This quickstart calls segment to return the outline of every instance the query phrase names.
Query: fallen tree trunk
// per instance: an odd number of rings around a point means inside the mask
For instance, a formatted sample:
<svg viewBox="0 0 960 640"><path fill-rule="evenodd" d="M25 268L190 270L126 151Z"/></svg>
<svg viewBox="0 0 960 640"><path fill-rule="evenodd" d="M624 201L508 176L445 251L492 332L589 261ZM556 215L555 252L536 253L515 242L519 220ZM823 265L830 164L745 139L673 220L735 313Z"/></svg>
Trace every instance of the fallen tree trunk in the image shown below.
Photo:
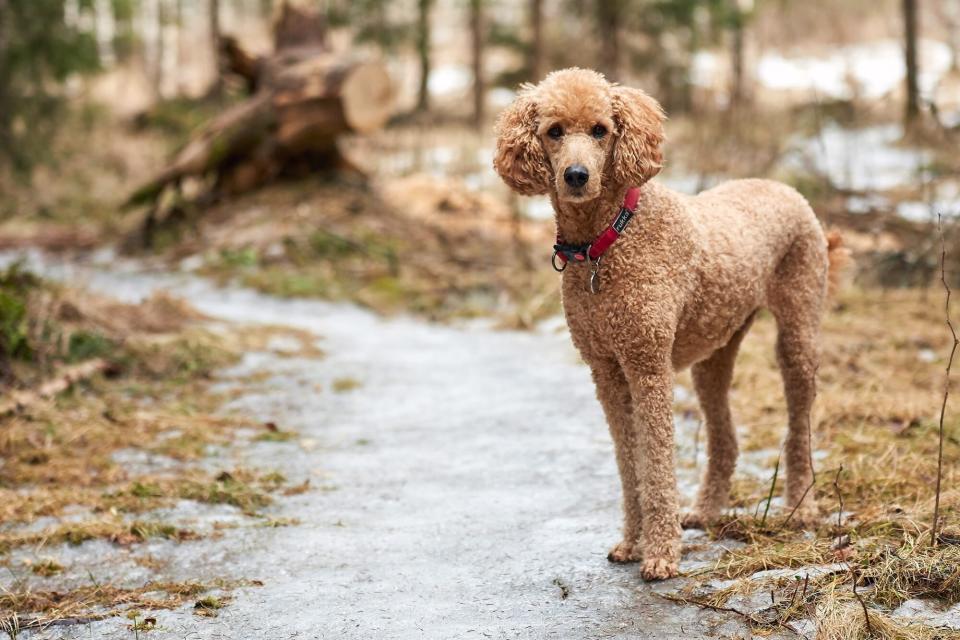
<svg viewBox="0 0 960 640"><path fill-rule="evenodd" d="M248 190L283 173L288 163L303 154L312 154L329 162L337 156L335 139L345 133L369 133L383 126L390 115L393 91L385 69L380 63L342 60L326 53L323 57L306 59L290 67L267 69L260 79L265 82L260 91L248 100L229 109L202 128L165 169L130 197L129 204L141 204L156 200L167 186L176 185L186 177L216 174L216 188L229 194Z"/></svg>
<svg viewBox="0 0 960 640"><path fill-rule="evenodd" d="M280 176L349 168L357 172L339 153L337 137L349 133L370 133L385 125L391 113L394 91L384 64L330 52L326 47L324 20L316 13L292 8L285 4L275 29L275 53L257 58L244 50L233 37L221 38L221 50L227 70L243 79L252 94L246 101L231 107L200 129L170 163L131 195L127 205L150 205L144 227L144 239L147 244L159 219L175 220L179 196L165 217L157 210L169 186L179 195L183 180L193 178L205 180L204 201L249 191Z"/></svg>
<svg viewBox="0 0 960 640"><path fill-rule="evenodd" d="M58 372L56 376L42 384L34 390L16 391L10 393L10 397L0 402L0 417L22 410L44 399L51 398L68 389L77 382L83 380L110 369L111 365L108 361L98 358L65 368Z"/></svg>

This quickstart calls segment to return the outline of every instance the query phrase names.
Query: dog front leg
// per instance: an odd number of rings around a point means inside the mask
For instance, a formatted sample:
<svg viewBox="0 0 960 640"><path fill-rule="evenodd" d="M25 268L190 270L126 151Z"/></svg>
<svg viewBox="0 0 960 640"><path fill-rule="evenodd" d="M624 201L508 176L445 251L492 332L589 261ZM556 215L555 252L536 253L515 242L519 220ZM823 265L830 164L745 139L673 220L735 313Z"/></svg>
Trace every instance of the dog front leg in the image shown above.
<svg viewBox="0 0 960 640"><path fill-rule="evenodd" d="M668 365L655 372L645 368L625 368L633 401L633 422L638 484L642 513L642 529L643 561L640 573L645 580L657 580L669 578L678 574L680 557L680 528L678 492L675 471L674 430L672 409L673 391L673 372Z"/></svg>
<svg viewBox="0 0 960 640"><path fill-rule="evenodd" d="M632 414L632 400L629 385L620 364L614 358L588 358L598 398L604 411L614 445L617 464L622 486L623 502L623 538L608 552L608 561L622 563L640 561L642 554L640 538L642 529L640 501L636 473L634 432Z"/></svg>

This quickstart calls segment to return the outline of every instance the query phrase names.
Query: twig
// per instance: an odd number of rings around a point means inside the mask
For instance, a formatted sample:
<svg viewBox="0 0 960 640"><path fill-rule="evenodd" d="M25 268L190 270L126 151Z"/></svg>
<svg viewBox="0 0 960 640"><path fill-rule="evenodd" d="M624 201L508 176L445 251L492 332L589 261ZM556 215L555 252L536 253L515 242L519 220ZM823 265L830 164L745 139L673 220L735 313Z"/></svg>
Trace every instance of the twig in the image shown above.
<svg viewBox="0 0 960 640"><path fill-rule="evenodd" d="M842 522L843 500L842 493L839 485L839 481L843 468L842 463L838 469L833 485L838 499L838 508L837 523L838 531L837 548L840 549L842 545Z"/></svg>
<svg viewBox="0 0 960 640"><path fill-rule="evenodd" d="M861 595L857 592L858 575L847 562L852 578L852 587L854 596L861 605L864 615L866 629L869 637L874 637L874 633L869 613L866 604Z"/></svg>
<svg viewBox="0 0 960 640"><path fill-rule="evenodd" d="M752 615L733 608L719 605L715 605L699 600L657 592L652 592L664 599L678 604L687 605L691 604L700 607L720 612L732 613L742 617L755 626L769 626L769 624Z"/></svg>
<svg viewBox="0 0 960 640"><path fill-rule="evenodd" d="M761 519L761 526L764 526L767 518L776 484L781 459L781 455L779 453L775 465L775 467L770 486L763 515Z"/></svg>
<svg viewBox="0 0 960 640"><path fill-rule="evenodd" d="M45 629L49 627L64 626L84 625L103 620L114 615L118 615L118 611L112 611L106 614L95 614L84 616L76 616L61 618L46 619L39 617L26 619L20 623L20 630Z"/></svg>
<svg viewBox="0 0 960 640"><path fill-rule="evenodd" d="M946 292L945 311L946 323L951 333L953 340L946 370L943 398L939 419L938 436L938 456L937 477L935 493L935 502L932 521L931 534L931 545L936 547L940 503L943 460L944 426L945 411L949 395L951 370L957 348L960 342L950 316L950 308L951 290L946 278L945 262L946 258L945 240L942 225L942 216L938 214L938 230L941 242L941 282Z"/></svg>
<svg viewBox="0 0 960 640"><path fill-rule="evenodd" d="M38 389L11 393L10 398L0 402L0 417L5 416L34 404L43 399L52 397L66 390L79 381L93 376L110 368L111 364L103 359L98 358L80 363L63 369L53 378L43 383Z"/></svg>

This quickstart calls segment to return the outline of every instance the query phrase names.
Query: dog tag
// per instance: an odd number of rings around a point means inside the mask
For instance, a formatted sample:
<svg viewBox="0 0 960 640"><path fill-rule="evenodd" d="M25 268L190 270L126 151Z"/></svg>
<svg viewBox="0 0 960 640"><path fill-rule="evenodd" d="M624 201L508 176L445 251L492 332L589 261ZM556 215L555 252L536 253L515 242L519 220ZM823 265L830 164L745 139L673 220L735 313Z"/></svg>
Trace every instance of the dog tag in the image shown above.
<svg viewBox="0 0 960 640"><path fill-rule="evenodd" d="M589 289L592 294L596 294L599 293L600 287L600 279L599 274L601 265L599 258L591 271L589 282Z"/></svg>

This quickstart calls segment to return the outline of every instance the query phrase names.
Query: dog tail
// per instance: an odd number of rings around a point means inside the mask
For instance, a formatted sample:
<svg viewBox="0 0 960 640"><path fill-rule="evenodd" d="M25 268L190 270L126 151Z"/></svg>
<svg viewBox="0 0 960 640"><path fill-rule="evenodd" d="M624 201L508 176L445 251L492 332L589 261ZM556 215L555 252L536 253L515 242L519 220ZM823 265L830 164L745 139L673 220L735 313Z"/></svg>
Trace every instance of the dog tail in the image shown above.
<svg viewBox="0 0 960 640"><path fill-rule="evenodd" d="M837 231L831 231L826 235L827 243L828 258L829 264L827 277L828 289L828 296L832 298L835 297L842 283L845 272L850 265L851 261L851 250L844 245L842 235Z"/></svg>

